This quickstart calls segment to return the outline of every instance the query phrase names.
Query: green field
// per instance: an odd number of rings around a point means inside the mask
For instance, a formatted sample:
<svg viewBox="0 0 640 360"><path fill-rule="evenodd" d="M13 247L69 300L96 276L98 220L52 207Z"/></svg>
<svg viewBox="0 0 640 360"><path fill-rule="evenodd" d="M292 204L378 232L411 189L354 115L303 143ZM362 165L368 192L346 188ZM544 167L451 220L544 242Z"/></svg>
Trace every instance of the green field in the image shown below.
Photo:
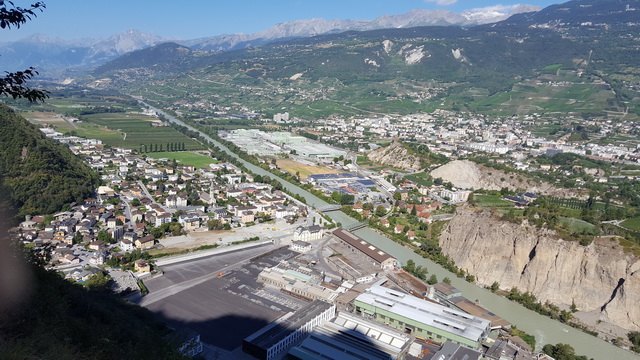
<svg viewBox="0 0 640 360"><path fill-rule="evenodd" d="M609 86L583 77L578 77L574 71L557 71L559 67L555 65L551 65L543 70L546 74L534 79L528 80L515 84L510 92L503 92L487 97L481 97L469 105L477 110L502 115L525 114L536 112L540 113L597 112L604 110L620 114L624 111L624 107L618 103L613 92Z"/></svg>
<svg viewBox="0 0 640 360"><path fill-rule="evenodd" d="M580 232L586 230L590 230L594 228L594 225L590 223L586 222L582 220L573 218L561 217L560 220L560 224L564 225L567 229L573 232Z"/></svg>
<svg viewBox="0 0 640 360"><path fill-rule="evenodd" d="M630 218L632 219L628 219L621 223L621 226L634 231L640 231L640 218Z"/></svg>
<svg viewBox="0 0 640 360"><path fill-rule="evenodd" d="M176 160L181 164L194 166L198 168L205 167L210 164L217 163L217 161L210 157L196 153L185 151L180 152L160 152L146 153L145 155L156 159L160 159L165 158L171 160Z"/></svg>
<svg viewBox="0 0 640 360"><path fill-rule="evenodd" d="M419 184L423 186L429 187L429 186L433 185L433 181L427 180L428 174L423 172L424 173L414 174L408 175L404 177L405 179L410 180Z"/></svg>
<svg viewBox="0 0 640 360"><path fill-rule="evenodd" d="M358 156L357 159L357 164L361 166L368 166L372 165L372 162L365 156Z"/></svg>
<svg viewBox="0 0 640 360"><path fill-rule="evenodd" d="M184 143L186 150L198 150L204 148L201 144L170 127L155 127L151 126L151 118L143 115L120 113L102 113L83 116L84 121L76 132L81 136L100 139L107 145L123 147L139 150L143 146L155 145L162 146L166 150L169 143Z"/></svg>
<svg viewBox="0 0 640 360"><path fill-rule="evenodd" d="M502 195L474 195L474 199L477 204L482 207L488 208L493 207L501 208L512 207L515 205L508 201L502 199Z"/></svg>

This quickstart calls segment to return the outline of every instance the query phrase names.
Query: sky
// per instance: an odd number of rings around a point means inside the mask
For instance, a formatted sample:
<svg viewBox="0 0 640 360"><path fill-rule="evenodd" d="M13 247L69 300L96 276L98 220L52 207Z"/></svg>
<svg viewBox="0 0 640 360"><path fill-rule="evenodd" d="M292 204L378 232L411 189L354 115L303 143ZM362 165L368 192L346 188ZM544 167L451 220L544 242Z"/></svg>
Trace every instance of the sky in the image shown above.
<svg viewBox="0 0 640 360"><path fill-rule="evenodd" d="M0 42L14 41L37 33L66 40L86 38L104 38L131 29L172 39L192 39L224 34L257 32L279 23L302 19L316 18L335 19L372 19L385 14L401 14L416 9L444 9L459 13L465 10L498 5L511 5L520 3L538 6L542 8L565 0L362 0L183 0L179 1L157 0L112 0L108 1L88 0L44 0L47 8L34 19L18 29L2 30L0 34ZM25 7L34 1L14 0L15 5Z"/></svg>

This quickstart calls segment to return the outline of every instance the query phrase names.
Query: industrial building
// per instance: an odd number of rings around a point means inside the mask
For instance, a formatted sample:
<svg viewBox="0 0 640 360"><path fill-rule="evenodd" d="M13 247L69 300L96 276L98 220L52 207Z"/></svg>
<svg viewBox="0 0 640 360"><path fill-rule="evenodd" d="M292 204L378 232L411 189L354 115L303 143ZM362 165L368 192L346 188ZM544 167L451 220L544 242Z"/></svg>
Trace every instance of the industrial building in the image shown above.
<svg viewBox="0 0 640 360"><path fill-rule="evenodd" d="M426 294L427 297L431 299L439 302L446 306L491 321L491 330L500 329L508 329L511 327L511 323L481 306L477 303L473 302L462 296L462 292L456 288L449 284L443 283L438 283L428 287Z"/></svg>
<svg viewBox="0 0 640 360"><path fill-rule="evenodd" d="M297 342L303 338L308 334L317 326L321 326L326 322L335 317L336 307L335 305L318 300L316 300L294 312L290 313L261 329L243 340L242 347L242 351L261 360L269 360L274 359L277 355L286 351Z"/></svg>
<svg viewBox="0 0 640 360"><path fill-rule="evenodd" d="M433 303L383 286L387 279L382 279L357 297L354 302L356 312L420 338L438 342L449 340L455 343L478 349L489 334L490 328L490 321Z"/></svg>
<svg viewBox="0 0 640 360"><path fill-rule="evenodd" d="M397 260L390 255L374 246L365 240L344 229L339 228L333 231L333 235L337 237L344 245L353 252L359 254L364 255L366 259L377 267L383 270L393 269L396 266Z"/></svg>
<svg viewBox="0 0 640 360"><path fill-rule="evenodd" d="M317 186L321 186L325 193L329 194L335 191L339 193L348 194L366 194L373 193L377 186L375 182L370 179L363 176L344 172L345 173L329 174L312 174L307 177L307 181L312 184Z"/></svg>
<svg viewBox="0 0 640 360"><path fill-rule="evenodd" d="M375 265L365 256L345 256L341 254L348 254L351 248L341 242L329 243L329 248L334 251L334 255L327 258L327 262L333 265L344 279L350 280L356 283L366 283L374 280L381 271L380 267Z"/></svg>
<svg viewBox="0 0 640 360"><path fill-rule="evenodd" d="M327 301L333 301L338 295L336 292L329 288L322 286L320 279L312 274L312 270L307 268L291 266L288 262L284 261L274 267L268 267L263 269L258 276L258 281L267 284L277 287L283 292L308 301L319 299Z"/></svg>
<svg viewBox="0 0 640 360"><path fill-rule="evenodd" d="M328 322L323 327L317 327L300 345L296 346L289 351L289 356L294 359L303 360L360 360L364 359L371 360L393 360L402 358L408 351L411 341L410 336L354 315L346 313L339 313L335 320Z"/></svg>
<svg viewBox="0 0 640 360"><path fill-rule="evenodd" d="M224 138L232 142L249 153L263 156L268 155L288 154L292 152L305 157L326 158L332 158L342 156L346 156L346 151L334 148L321 143L313 142L306 138L301 136L294 136L288 132L265 132L254 129L236 129L238 130L224 131L219 134Z"/></svg>
<svg viewBox="0 0 640 360"><path fill-rule="evenodd" d="M440 350L434 354L433 359L442 360L480 360L483 356L482 352L470 349L466 347L454 343L450 341L446 341Z"/></svg>

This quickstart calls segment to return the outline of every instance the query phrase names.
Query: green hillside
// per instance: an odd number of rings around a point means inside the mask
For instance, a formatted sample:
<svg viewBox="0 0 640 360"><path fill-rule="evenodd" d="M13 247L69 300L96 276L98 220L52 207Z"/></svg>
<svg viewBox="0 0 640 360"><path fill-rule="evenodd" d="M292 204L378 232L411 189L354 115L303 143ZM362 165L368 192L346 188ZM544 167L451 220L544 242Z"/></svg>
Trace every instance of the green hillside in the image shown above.
<svg viewBox="0 0 640 360"><path fill-rule="evenodd" d="M78 158L65 146L45 137L38 128L16 114L7 106L0 104L0 185L8 195L0 200L4 202L3 206L9 206L18 210L18 216L26 214L48 214L59 210L66 204L81 201L85 198L92 196L94 187L98 181L97 174Z"/></svg>
<svg viewBox="0 0 640 360"><path fill-rule="evenodd" d="M628 21L638 12L624 12L625 4L636 5L638 0L628 2L593 0L585 7L582 1L573 1L530 15L522 14L496 24L465 28L433 26L339 33L291 40L229 52L190 51L175 44L165 44L131 53L98 69L95 76L112 78L114 85L128 93L141 96L187 113L193 117L214 117L220 108L230 108L232 114L249 108L270 115L285 110L297 117L309 119L357 115L404 114L433 111L437 108L505 115L520 115L536 113L601 113L610 118L635 119L640 109L637 85L639 81L640 51L635 40L640 36L639 28Z"/></svg>

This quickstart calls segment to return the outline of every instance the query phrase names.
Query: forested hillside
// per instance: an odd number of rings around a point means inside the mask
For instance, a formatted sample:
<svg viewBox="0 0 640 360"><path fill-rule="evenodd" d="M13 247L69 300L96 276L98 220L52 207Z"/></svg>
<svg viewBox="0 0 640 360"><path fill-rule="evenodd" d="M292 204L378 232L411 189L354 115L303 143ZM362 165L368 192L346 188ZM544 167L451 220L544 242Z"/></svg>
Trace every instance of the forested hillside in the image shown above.
<svg viewBox="0 0 640 360"><path fill-rule="evenodd" d="M37 128L15 113L5 105L0 104L0 186L5 189L1 192L8 195L0 200L3 206L7 206L17 209L17 215L32 214L47 214L60 210L64 204L81 201L85 198L91 196L94 188L98 181L97 174L72 153L68 148L45 137Z"/></svg>
<svg viewBox="0 0 640 360"><path fill-rule="evenodd" d="M91 195L93 187L97 182L97 175L67 148L43 136L39 130L5 106L0 103L0 225L0 359L91 359L100 360L123 359L185 359L177 350L181 339L154 318L153 314L144 308L127 303L104 290L86 288L68 281L55 272L46 271L35 257L27 255L22 258L22 250L10 246L7 233L8 228L15 225L15 214L45 214L60 210L65 205Z"/></svg>

